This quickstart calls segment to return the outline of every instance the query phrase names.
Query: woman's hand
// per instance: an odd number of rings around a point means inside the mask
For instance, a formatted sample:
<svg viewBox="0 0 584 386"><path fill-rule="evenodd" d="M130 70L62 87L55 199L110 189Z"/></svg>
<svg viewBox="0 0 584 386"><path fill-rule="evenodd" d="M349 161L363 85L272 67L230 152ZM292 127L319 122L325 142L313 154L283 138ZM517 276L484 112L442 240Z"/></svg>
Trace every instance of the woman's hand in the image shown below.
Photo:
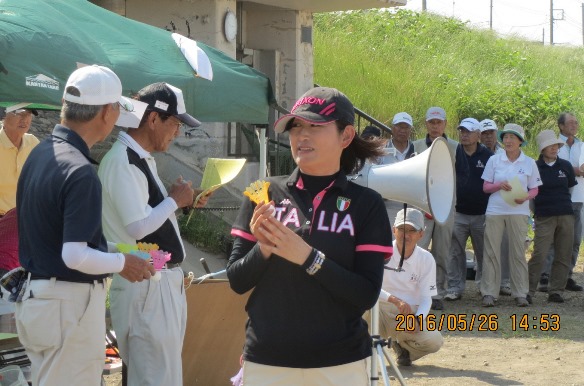
<svg viewBox="0 0 584 386"><path fill-rule="evenodd" d="M501 190L510 191L512 190L512 186L507 182L509 181L505 181L500 184L500 188Z"/></svg>
<svg viewBox="0 0 584 386"><path fill-rule="evenodd" d="M522 205L520 204L522 204L526 201L530 199L529 198L527 195L525 198L517 198L514 200L516 204Z"/></svg>
<svg viewBox="0 0 584 386"><path fill-rule="evenodd" d="M268 218L272 218L275 212L273 201L266 204L262 202L256 206L252 215L249 226L252 234L258 241L263 257L267 259L270 257L273 252L273 244L269 238L263 233L259 231L261 224L267 220Z"/></svg>
<svg viewBox="0 0 584 386"><path fill-rule="evenodd" d="M263 208L270 205L262 205L261 209L255 208L259 211L257 218L255 211L250 226L253 224L254 230L258 234L253 233L260 243L260 249L267 252L274 253L291 262L302 266L312 251L312 247L293 231L274 218L268 210Z"/></svg>

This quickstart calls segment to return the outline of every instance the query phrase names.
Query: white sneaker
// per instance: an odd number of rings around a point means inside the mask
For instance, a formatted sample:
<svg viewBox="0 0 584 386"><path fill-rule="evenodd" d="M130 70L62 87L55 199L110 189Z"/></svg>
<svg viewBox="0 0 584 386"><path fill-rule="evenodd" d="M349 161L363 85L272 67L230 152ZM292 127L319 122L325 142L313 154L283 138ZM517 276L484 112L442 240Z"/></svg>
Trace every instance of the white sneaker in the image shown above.
<svg viewBox="0 0 584 386"><path fill-rule="evenodd" d="M455 292L448 292L444 297L445 301L446 300L452 301L461 299L461 295L459 293Z"/></svg>

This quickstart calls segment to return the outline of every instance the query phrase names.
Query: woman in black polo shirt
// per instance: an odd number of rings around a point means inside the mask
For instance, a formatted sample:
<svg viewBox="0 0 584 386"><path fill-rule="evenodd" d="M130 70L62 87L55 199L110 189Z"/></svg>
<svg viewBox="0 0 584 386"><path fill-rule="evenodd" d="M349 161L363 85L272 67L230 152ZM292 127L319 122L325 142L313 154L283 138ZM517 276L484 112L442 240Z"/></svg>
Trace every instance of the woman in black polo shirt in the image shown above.
<svg viewBox="0 0 584 386"><path fill-rule="evenodd" d="M391 230L382 197L372 190L347 181L346 174L361 167L366 158L382 156L383 140L365 141L355 136L353 104L336 89L318 87L310 90L296 102L291 113L276 121L275 131L289 133L292 155L298 167L290 176L268 178L270 203L255 205L245 198L232 232L236 239L227 267L231 287L238 293L252 292L246 307L248 314L244 352L243 383L247 385L367 385L369 381L368 359L371 355L371 340L362 314L375 304L381 287L384 259L391 254Z"/></svg>
<svg viewBox="0 0 584 386"><path fill-rule="evenodd" d="M540 156L536 163L543 183L534 201L535 232L534 237L534 250L528 263L529 285L529 293L530 299L534 297L545 260L553 244L555 255L552 265L548 293L548 301L558 303L564 302L562 294L566 286L570 270L574 232L574 217L572 205L570 188L577 184L571 163L558 157L559 148L564 145L563 141L557 137L552 130L544 130L536 137L540 152Z"/></svg>

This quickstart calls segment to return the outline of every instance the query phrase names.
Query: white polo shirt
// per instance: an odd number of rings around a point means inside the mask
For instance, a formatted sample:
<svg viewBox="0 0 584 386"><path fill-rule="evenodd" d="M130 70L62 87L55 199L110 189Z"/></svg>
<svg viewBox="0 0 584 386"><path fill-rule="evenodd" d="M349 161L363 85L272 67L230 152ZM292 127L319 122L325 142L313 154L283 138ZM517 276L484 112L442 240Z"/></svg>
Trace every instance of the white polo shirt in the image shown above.
<svg viewBox="0 0 584 386"><path fill-rule="evenodd" d="M512 162L507 158L506 153L498 153L492 156L488 161L482 176L482 180L493 183L498 183L510 180L517 176L525 191L542 185L540 175L535 161L522 152L516 161ZM525 201L523 204L513 206L508 204L503 198L500 190L490 195L486 211L486 215L512 215L516 214L523 215L530 215L529 201Z"/></svg>
<svg viewBox="0 0 584 386"><path fill-rule="evenodd" d="M381 292L379 298L382 301L387 301L390 295L396 296L411 305L419 306L416 314L427 316L431 303L431 297L437 295L436 278L436 266L434 258L431 253L418 246L416 246L411 256L403 261L402 272L398 272L391 270L384 270L384 274ZM390 261L386 266L392 268L397 268L401 259L401 255L395 240L393 242L393 254Z"/></svg>
<svg viewBox="0 0 584 386"><path fill-rule="evenodd" d="M558 154L559 157L568 161L572 164L573 167L578 168L584 163L584 154L581 150L583 142L576 138L574 138L574 142L571 147L566 143L567 137L561 134L558 137L565 142L564 146L560 147ZM576 185L570 189L572 202L584 202L584 177L576 176L577 185Z"/></svg>
<svg viewBox="0 0 584 386"><path fill-rule="evenodd" d="M386 154L380 158L379 164L389 165L398 162L405 160L406 156L412 142L408 140L408 142L404 152L400 152L397 148L394 147L392 139L390 140L384 149Z"/></svg>
<svg viewBox="0 0 584 386"><path fill-rule="evenodd" d="M137 240L127 233L126 227L130 224L147 218L153 209L149 204L148 182L144 173L135 166L129 163L127 152L128 147L135 151L141 158L145 159L163 195L168 196L167 190L158 175L154 157L140 146L135 140L124 132L120 132L118 139L104 157L100 163L98 174L102 184L102 197L103 201L102 216L102 224L105 237L110 242L135 244ZM173 211L169 217L177 234L180 235L176 217ZM184 246L180 237L179 238L184 256Z"/></svg>

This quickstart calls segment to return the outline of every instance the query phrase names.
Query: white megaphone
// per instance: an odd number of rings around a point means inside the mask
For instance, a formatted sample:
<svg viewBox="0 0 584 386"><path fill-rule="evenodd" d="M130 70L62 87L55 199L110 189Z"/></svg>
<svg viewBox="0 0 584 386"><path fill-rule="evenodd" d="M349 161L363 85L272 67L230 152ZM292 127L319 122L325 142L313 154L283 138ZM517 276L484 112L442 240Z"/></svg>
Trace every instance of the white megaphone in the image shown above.
<svg viewBox="0 0 584 386"><path fill-rule="evenodd" d="M427 150L412 158L389 165L374 165L368 164L356 175L348 177L350 180L360 185L368 187L378 192L385 199L406 203L422 210L432 215L435 221L442 224L447 221L452 209L454 194L454 168L446 140L438 137Z"/></svg>

